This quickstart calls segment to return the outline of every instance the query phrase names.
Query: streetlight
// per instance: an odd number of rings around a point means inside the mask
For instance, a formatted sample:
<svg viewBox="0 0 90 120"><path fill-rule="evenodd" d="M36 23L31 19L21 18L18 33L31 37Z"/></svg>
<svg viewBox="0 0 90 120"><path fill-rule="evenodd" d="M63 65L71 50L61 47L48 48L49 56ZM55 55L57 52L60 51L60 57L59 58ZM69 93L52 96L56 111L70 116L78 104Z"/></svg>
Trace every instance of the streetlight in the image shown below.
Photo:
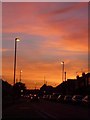
<svg viewBox="0 0 90 120"><path fill-rule="evenodd" d="M65 74L65 82L66 80L66 72L64 72Z"/></svg>
<svg viewBox="0 0 90 120"><path fill-rule="evenodd" d="M16 74L16 60L17 48L17 42L21 40L19 38L15 38L15 47L14 60L14 83L12 84L15 84Z"/></svg>
<svg viewBox="0 0 90 120"><path fill-rule="evenodd" d="M22 71L21 69L20 71L20 83L21 81L21 77L22 73L21 75Z"/></svg>
<svg viewBox="0 0 90 120"><path fill-rule="evenodd" d="M35 83L35 91L36 89L36 81Z"/></svg>
<svg viewBox="0 0 90 120"><path fill-rule="evenodd" d="M64 79L64 61L61 62L62 66L62 83Z"/></svg>

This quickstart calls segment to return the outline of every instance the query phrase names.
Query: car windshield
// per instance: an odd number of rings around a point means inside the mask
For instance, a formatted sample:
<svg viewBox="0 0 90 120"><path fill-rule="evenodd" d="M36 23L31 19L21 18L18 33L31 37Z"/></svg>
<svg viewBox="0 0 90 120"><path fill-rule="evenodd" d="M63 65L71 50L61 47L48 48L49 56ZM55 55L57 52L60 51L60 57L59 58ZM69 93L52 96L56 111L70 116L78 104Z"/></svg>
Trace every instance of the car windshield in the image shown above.
<svg viewBox="0 0 90 120"><path fill-rule="evenodd" d="M83 97L81 96L76 96L77 99L81 99Z"/></svg>

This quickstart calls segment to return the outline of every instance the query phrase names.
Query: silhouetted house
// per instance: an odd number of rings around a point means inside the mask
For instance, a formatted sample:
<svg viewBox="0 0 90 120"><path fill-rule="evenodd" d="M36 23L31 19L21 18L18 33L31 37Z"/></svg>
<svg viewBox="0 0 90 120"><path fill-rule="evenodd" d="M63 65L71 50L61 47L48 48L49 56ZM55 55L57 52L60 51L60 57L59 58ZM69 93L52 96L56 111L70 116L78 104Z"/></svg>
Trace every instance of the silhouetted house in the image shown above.
<svg viewBox="0 0 90 120"><path fill-rule="evenodd" d="M2 82L2 97L12 96L12 87L7 81L1 80Z"/></svg>
<svg viewBox="0 0 90 120"><path fill-rule="evenodd" d="M24 83L18 82L14 84L13 89L13 93L15 94L12 94L18 98L25 94L26 90L26 87Z"/></svg>
<svg viewBox="0 0 90 120"><path fill-rule="evenodd" d="M60 94L73 94L75 90L77 87L77 83L76 79L67 79L67 81L65 81L59 85L55 88L55 91Z"/></svg>
<svg viewBox="0 0 90 120"><path fill-rule="evenodd" d="M88 73L84 76L87 76L85 77L86 81L86 86L90 86L90 73Z"/></svg>
<svg viewBox="0 0 90 120"><path fill-rule="evenodd" d="M67 88L67 81L65 81L63 82L55 88L55 92L59 94L66 94Z"/></svg>
<svg viewBox="0 0 90 120"><path fill-rule="evenodd" d="M82 73L82 76L81 77L77 76L77 79L66 79L68 80L63 82L55 88L55 92L61 94L90 94L90 73L84 74L86 73Z"/></svg>
<svg viewBox="0 0 90 120"><path fill-rule="evenodd" d="M81 77L77 76L78 88L86 87L90 85L90 73L84 74L86 73L82 73L82 76Z"/></svg>
<svg viewBox="0 0 90 120"><path fill-rule="evenodd" d="M44 94L52 94L54 90L55 89L51 86L47 86L45 83L40 89L40 93L43 95Z"/></svg>
<svg viewBox="0 0 90 120"><path fill-rule="evenodd" d="M84 74L86 73L82 73L82 76L81 77L77 76L78 89L76 91L77 93L82 94L90 94L90 73Z"/></svg>
<svg viewBox="0 0 90 120"><path fill-rule="evenodd" d="M78 87L77 80L75 79L67 79L66 84L66 94L73 94Z"/></svg>

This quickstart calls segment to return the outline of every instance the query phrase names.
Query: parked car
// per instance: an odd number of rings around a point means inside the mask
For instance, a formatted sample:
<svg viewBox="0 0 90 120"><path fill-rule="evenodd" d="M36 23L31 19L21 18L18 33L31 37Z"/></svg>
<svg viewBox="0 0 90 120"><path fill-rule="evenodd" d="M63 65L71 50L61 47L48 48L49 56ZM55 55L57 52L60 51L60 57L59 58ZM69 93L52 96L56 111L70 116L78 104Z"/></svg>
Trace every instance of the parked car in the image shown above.
<svg viewBox="0 0 90 120"><path fill-rule="evenodd" d="M48 95L43 95L42 99L43 98L45 100L47 96Z"/></svg>
<svg viewBox="0 0 90 120"><path fill-rule="evenodd" d="M57 99L57 102L59 102L63 103L64 101L64 99L65 95L59 95Z"/></svg>
<svg viewBox="0 0 90 120"><path fill-rule="evenodd" d="M83 97L82 101L83 105L88 105L90 108L90 95L87 95Z"/></svg>
<svg viewBox="0 0 90 120"><path fill-rule="evenodd" d="M43 99L45 100L49 100L49 96L51 95L43 95Z"/></svg>
<svg viewBox="0 0 90 120"><path fill-rule="evenodd" d="M83 96L81 95L74 95L72 98L72 103L75 104L81 104L82 102L82 100Z"/></svg>
<svg viewBox="0 0 90 120"><path fill-rule="evenodd" d="M55 93L51 95L50 94L49 99L51 101L57 101L58 95L59 94L55 94Z"/></svg>
<svg viewBox="0 0 90 120"><path fill-rule="evenodd" d="M72 96L70 95L65 95L64 99L64 103L71 103L72 101Z"/></svg>
<svg viewBox="0 0 90 120"><path fill-rule="evenodd" d="M31 96L30 100L33 102L38 102L40 98L37 94L35 94Z"/></svg>
<svg viewBox="0 0 90 120"><path fill-rule="evenodd" d="M46 100L49 100L50 96L51 95L47 95L46 98Z"/></svg>

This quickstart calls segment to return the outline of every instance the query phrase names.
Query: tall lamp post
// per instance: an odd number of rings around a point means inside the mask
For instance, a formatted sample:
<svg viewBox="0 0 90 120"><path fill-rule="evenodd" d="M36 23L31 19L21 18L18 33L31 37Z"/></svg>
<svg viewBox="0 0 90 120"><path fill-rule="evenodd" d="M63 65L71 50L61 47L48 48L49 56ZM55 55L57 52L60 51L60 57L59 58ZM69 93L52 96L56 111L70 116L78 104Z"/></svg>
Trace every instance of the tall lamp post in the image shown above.
<svg viewBox="0 0 90 120"><path fill-rule="evenodd" d="M16 74L16 61L17 49L17 42L21 40L19 38L15 38L15 47L14 60L14 83L12 84L15 84Z"/></svg>
<svg viewBox="0 0 90 120"><path fill-rule="evenodd" d="M21 75L22 71L21 69L20 71L20 83L21 81L21 77L22 73Z"/></svg>
<svg viewBox="0 0 90 120"><path fill-rule="evenodd" d="M64 80L64 61L61 62L62 66L62 83Z"/></svg>

